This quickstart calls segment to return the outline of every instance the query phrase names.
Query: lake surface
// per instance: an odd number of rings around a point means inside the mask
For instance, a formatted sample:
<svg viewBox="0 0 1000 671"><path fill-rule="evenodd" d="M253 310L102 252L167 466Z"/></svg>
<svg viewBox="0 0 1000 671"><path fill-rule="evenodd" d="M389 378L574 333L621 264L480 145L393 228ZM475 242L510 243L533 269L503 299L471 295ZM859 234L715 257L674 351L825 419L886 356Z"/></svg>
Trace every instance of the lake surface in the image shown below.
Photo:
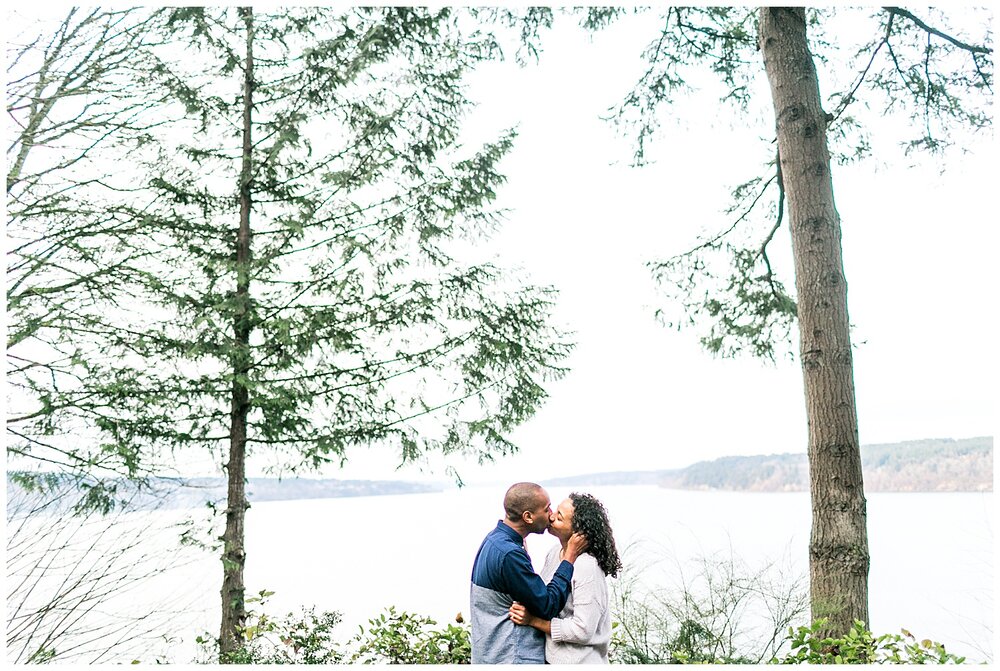
<svg viewBox="0 0 1000 671"><path fill-rule="evenodd" d="M387 606L431 616L443 625L460 612L467 616L471 563L482 539L500 517L503 487L470 487L437 493L255 503L247 514L247 592L273 591L265 610L276 616L306 607L343 612L341 631L345 639ZM950 651L981 661L992 657L994 554L992 493L874 494L868 496L871 625L875 633L898 632L903 626L918 637L942 641ZM695 576L702 557L739 563L751 570L771 563L787 577L806 577L810 515L807 493L749 493L682 491L646 486L550 487L554 506L571 491L590 491L605 503L628 569L656 588ZM129 596L153 604L167 597L184 605L185 614L171 617L172 636L167 647L171 661L187 662L195 655L194 636L205 631L217 634L221 564L214 555L187 550L189 563L158 579L158 583ZM528 537L529 552L540 561L554 540L549 535ZM169 538L158 532L162 552L168 552ZM163 521L178 513L163 512Z"/></svg>

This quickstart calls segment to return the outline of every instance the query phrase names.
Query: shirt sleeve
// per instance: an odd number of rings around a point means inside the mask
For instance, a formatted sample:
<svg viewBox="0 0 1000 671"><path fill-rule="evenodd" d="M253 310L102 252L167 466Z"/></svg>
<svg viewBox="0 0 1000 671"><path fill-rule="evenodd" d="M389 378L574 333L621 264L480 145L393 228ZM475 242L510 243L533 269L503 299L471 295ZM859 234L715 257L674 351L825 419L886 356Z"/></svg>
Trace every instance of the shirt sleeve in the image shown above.
<svg viewBox="0 0 1000 671"><path fill-rule="evenodd" d="M547 620L552 619L561 611L565 604L569 593L573 571L573 565L566 561L562 561L548 584L533 571L527 552L509 552L504 558L502 570L504 583L513 599L524 605L532 614Z"/></svg>
<svg viewBox="0 0 1000 671"><path fill-rule="evenodd" d="M552 619L550 625L551 637L554 642L563 642L581 644L588 644L592 643L607 604L606 585L602 576L588 572L583 576L584 571L579 571L576 581L572 583L573 599L573 617Z"/></svg>

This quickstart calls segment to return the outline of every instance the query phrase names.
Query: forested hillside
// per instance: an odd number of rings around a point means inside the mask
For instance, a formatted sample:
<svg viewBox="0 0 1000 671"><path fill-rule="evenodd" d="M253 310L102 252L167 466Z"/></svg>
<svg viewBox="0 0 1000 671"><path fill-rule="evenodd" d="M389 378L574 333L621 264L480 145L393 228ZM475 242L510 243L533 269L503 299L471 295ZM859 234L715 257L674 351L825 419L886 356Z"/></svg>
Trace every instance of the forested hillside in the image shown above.
<svg viewBox="0 0 1000 671"><path fill-rule="evenodd" d="M993 437L977 437L966 439L934 439L862 446L861 451L865 490L869 492L948 492L993 490ZM710 489L769 492L808 490L807 456L803 453L750 456L735 456L700 462L679 470L618 473L600 473L556 479L548 482L557 485L596 484L657 484L664 487L682 489Z"/></svg>

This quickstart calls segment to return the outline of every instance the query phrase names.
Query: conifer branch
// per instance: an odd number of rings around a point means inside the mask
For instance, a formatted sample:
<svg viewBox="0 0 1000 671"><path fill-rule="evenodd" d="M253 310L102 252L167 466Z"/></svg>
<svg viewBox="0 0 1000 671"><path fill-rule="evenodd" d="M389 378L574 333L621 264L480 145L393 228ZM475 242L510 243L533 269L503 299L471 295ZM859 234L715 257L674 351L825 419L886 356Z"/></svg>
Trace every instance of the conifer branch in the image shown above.
<svg viewBox="0 0 1000 671"><path fill-rule="evenodd" d="M932 27L917 17L910 11L897 7L884 7L885 10L891 14L906 18L930 35L936 36L950 43L956 47L974 54L993 54L993 49L984 46L969 44Z"/></svg>

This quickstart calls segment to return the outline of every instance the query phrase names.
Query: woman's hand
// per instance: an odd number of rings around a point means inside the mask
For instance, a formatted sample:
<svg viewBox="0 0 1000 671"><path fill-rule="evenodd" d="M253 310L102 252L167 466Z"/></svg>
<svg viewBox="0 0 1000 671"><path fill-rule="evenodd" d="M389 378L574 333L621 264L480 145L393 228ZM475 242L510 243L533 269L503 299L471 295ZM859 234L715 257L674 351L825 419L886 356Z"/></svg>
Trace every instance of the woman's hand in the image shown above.
<svg viewBox="0 0 1000 671"><path fill-rule="evenodd" d="M539 630L546 634L550 633L550 621L543 619L528 612L525 606L515 601L509 609L509 617L517 625L529 626Z"/></svg>
<svg viewBox="0 0 1000 671"><path fill-rule="evenodd" d="M515 601L509 609L509 617L515 624L522 625L531 626L528 621L532 616L523 605Z"/></svg>
<svg viewBox="0 0 1000 671"><path fill-rule="evenodd" d="M509 615L511 620L516 624L538 628L540 624L543 620L527 611L526 607L515 601L509 609Z"/></svg>

